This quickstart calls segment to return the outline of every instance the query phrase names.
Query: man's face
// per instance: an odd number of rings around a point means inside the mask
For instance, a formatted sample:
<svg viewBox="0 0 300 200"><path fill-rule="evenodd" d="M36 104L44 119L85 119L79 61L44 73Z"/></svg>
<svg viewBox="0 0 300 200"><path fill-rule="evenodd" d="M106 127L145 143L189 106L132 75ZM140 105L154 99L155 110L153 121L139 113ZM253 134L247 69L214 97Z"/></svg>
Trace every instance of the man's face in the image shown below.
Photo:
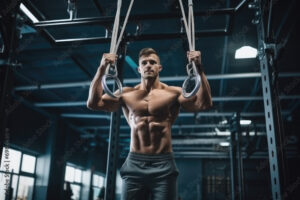
<svg viewBox="0 0 300 200"><path fill-rule="evenodd" d="M146 79L149 78L156 78L159 74L159 73L162 69L162 65L161 67L160 62L159 57L155 54L151 54L148 56L144 56L140 57L139 61L139 65L138 70L141 75L141 77Z"/></svg>

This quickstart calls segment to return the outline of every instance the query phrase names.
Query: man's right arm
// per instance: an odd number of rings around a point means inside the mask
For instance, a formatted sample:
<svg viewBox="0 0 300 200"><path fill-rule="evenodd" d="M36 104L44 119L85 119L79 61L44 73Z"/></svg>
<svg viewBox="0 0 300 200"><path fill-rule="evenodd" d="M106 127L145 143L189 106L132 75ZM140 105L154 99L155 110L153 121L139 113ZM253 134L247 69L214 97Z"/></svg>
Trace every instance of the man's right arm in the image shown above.
<svg viewBox="0 0 300 200"><path fill-rule="evenodd" d="M113 98L106 94L103 95L103 91L102 84L101 85L102 78L105 74L106 67L111 63L115 63L117 56L114 54L103 54L103 56L99 67L98 68L96 73L90 85L89 94L87 102L87 107L92 110L99 110L111 112L117 111L120 105L120 97L117 98Z"/></svg>

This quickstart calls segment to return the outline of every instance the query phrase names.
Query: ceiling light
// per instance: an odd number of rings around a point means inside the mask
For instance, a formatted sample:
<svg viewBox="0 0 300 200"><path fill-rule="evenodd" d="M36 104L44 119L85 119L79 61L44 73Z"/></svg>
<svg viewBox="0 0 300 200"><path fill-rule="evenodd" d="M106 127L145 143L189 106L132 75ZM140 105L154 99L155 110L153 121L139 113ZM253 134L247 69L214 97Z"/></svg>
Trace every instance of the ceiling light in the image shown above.
<svg viewBox="0 0 300 200"><path fill-rule="evenodd" d="M254 131L250 131L252 132L249 132L250 137L251 136L255 136L255 132Z"/></svg>
<svg viewBox="0 0 300 200"><path fill-rule="evenodd" d="M251 120L240 120L240 125L249 125L253 122Z"/></svg>
<svg viewBox="0 0 300 200"><path fill-rule="evenodd" d="M27 17L31 19L30 20L34 23L40 22L39 21L28 9L22 2L20 5L20 8Z"/></svg>
<svg viewBox="0 0 300 200"><path fill-rule="evenodd" d="M254 48L249 46L244 46L236 50L235 55L235 59L240 59L251 58L255 58L257 55L257 49Z"/></svg>
<svg viewBox="0 0 300 200"><path fill-rule="evenodd" d="M222 121L221 120L221 124L227 124L228 122L226 119Z"/></svg>
<svg viewBox="0 0 300 200"><path fill-rule="evenodd" d="M219 145L222 146L230 146L230 143L228 142L220 142Z"/></svg>
<svg viewBox="0 0 300 200"><path fill-rule="evenodd" d="M217 136L229 136L231 133L228 131L221 131L217 128L215 128L215 129Z"/></svg>

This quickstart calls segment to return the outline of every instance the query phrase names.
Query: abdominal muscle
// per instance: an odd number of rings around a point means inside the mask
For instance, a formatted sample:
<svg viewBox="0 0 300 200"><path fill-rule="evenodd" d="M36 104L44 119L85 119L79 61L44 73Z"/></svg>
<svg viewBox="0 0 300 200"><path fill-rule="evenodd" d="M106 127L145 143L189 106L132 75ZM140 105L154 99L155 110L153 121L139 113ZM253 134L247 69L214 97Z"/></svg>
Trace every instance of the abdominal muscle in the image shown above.
<svg viewBox="0 0 300 200"><path fill-rule="evenodd" d="M132 152L148 154L159 154L163 153L172 152L171 137L171 123L168 118L162 120L157 117L151 116L142 116L144 117L136 116L131 116L130 124L131 128L131 136L130 151Z"/></svg>

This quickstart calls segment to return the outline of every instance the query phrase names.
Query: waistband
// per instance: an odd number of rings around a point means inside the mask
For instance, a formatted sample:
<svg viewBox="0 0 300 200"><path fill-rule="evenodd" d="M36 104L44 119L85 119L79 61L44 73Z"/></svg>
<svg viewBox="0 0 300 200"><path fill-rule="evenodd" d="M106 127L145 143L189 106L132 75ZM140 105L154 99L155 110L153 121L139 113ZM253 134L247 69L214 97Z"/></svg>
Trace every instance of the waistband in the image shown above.
<svg viewBox="0 0 300 200"><path fill-rule="evenodd" d="M128 158L130 159L144 161L158 161L169 160L174 159L174 157L173 152L160 154L144 154L132 152L129 152L128 154Z"/></svg>

